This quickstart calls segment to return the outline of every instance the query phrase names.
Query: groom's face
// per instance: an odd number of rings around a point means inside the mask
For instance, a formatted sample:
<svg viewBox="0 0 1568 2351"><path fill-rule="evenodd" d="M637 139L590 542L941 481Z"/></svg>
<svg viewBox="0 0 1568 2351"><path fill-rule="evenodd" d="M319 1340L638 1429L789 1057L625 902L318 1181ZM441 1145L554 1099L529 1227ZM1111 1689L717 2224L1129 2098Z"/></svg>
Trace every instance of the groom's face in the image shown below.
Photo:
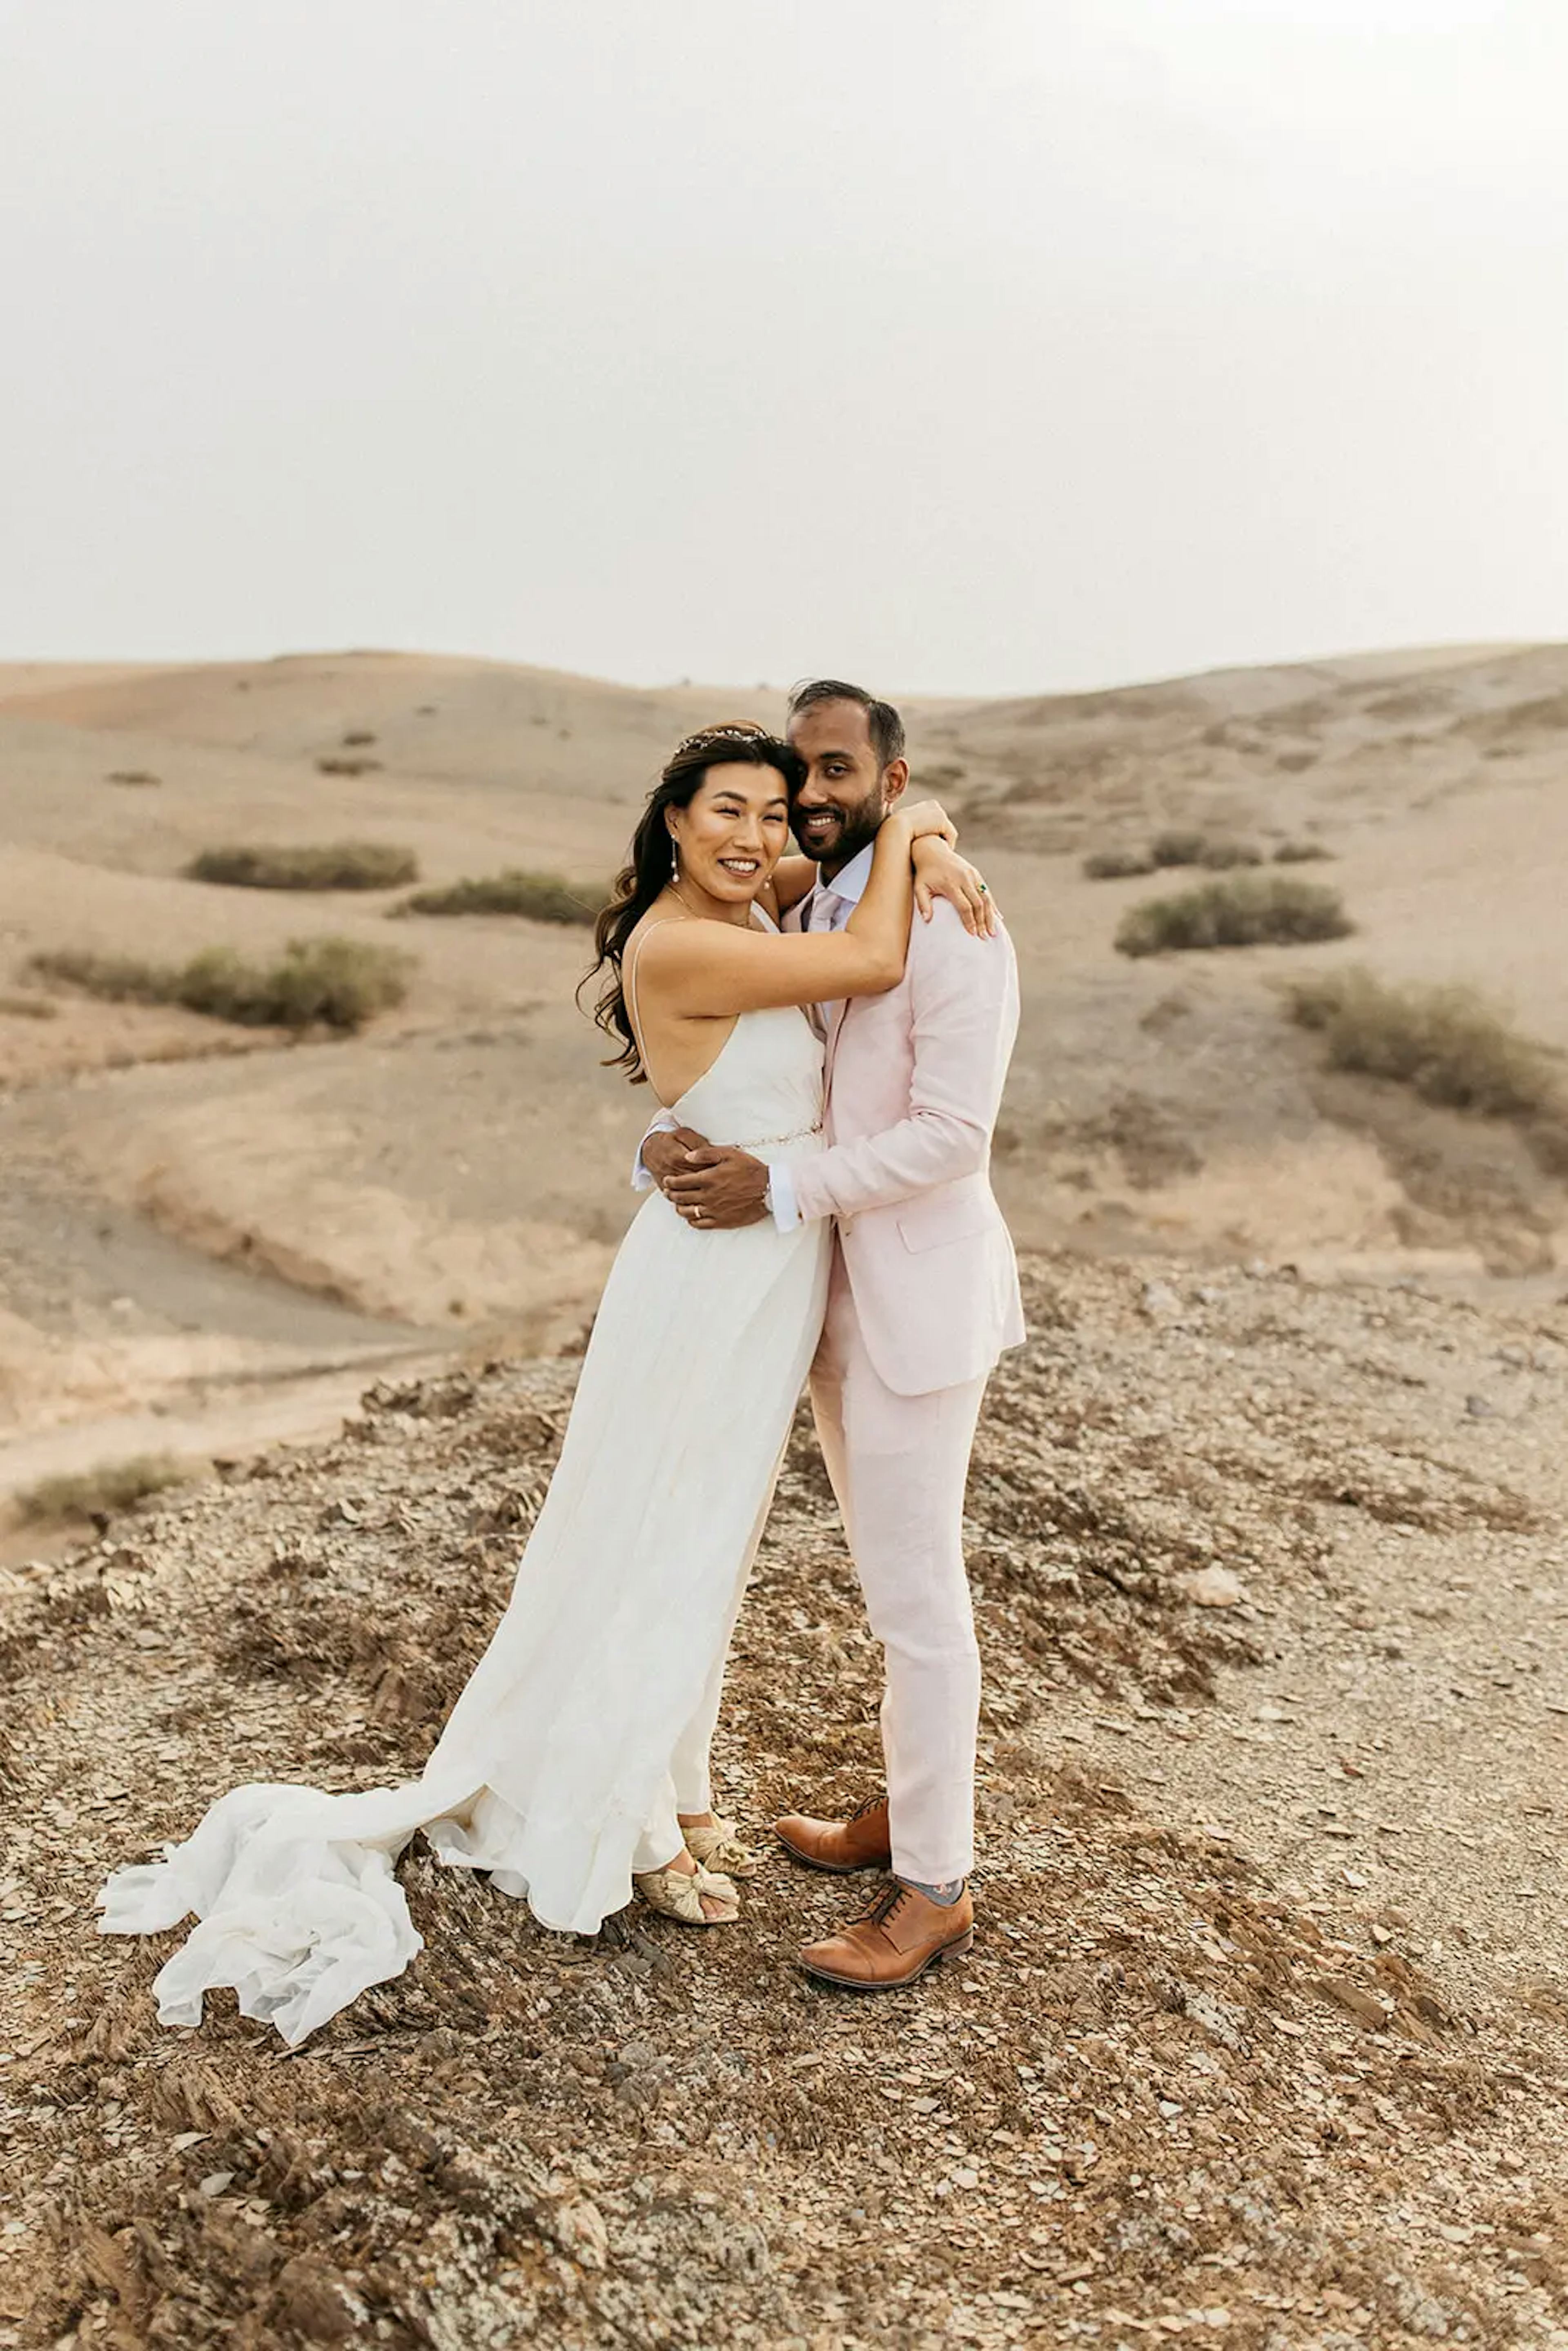
<svg viewBox="0 0 1568 2351"><path fill-rule="evenodd" d="M792 799L791 814L795 833L806 855L817 861L830 879L873 840L885 816L904 789L909 770L902 758L880 768L865 711L858 703L841 700L810 705L791 722L788 739L806 764L806 778Z"/></svg>

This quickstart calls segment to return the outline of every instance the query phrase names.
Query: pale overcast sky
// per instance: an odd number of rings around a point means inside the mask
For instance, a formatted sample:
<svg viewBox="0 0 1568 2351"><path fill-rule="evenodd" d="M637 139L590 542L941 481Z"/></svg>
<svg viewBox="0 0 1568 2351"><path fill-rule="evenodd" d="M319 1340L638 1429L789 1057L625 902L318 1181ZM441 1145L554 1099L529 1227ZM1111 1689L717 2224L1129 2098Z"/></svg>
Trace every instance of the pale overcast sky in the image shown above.
<svg viewBox="0 0 1568 2351"><path fill-rule="evenodd" d="M0 228L7 350L0 372L0 658L246 655L352 643L469 651L640 680L779 681L824 667L904 690L1037 690L1378 645L1568 632L1568 7L1552 0L0 0Z"/></svg>

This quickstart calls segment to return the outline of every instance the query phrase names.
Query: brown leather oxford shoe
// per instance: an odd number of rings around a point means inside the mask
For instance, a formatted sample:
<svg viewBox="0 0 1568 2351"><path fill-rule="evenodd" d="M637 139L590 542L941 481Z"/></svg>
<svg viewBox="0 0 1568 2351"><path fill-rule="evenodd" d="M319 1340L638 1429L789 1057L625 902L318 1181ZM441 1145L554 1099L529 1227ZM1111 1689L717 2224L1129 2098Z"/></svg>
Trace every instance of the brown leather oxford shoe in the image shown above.
<svg viewBox="0 0 1568 2351"><path fill-rule="evenodd" d="M938 1960L968 1952L974 1941L974 1907L967 1887L952 1905L939 1904L916 1890L894 1881L878 1895L862 1917L833 1937L805 1948L800 1964L812 1978L835 1986L869 1991L896 1989L913 1983Z"/></svg>
<svg viewBox="0 0 1568 2351"><path fill-rule="evenodd" d="M870 1800L843 1822L827 1822L806 1816L788 1816L775 1823L775 1834L793 1857L810 1867L832 1874L848 1874L870 1868L889 1869L892 1861L887 1799L883 1796Z"/></svg>

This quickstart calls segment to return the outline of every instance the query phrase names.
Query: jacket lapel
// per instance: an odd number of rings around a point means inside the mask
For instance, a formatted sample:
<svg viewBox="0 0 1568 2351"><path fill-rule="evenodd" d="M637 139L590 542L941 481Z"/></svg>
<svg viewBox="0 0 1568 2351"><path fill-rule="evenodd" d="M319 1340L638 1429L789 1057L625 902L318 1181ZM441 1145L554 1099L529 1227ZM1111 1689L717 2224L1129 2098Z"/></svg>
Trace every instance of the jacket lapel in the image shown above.
<svg viewBox="0 0 1568 2351"><path fill-rule="evenodd" d="M849 1007L847 999L839 999L828 1017L825 1042L826 1047L825 1059L824 1085L831 1085L837 1048Z"/></svg>

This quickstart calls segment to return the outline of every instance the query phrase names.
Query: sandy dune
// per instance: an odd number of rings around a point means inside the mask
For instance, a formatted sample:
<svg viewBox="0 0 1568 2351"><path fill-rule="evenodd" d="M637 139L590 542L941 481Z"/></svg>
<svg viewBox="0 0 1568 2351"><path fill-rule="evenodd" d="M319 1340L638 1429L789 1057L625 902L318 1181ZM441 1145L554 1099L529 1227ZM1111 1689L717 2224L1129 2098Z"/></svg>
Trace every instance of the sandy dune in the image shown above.
<svg viewBox="0 0 1568 2351"><path fill-rule="evenodd" d="M658 759L681 731L714 715L779 716L781 695L688 685L655 692L495 663L368 652L193 666L0 666L0 1163L8 1179L0 1240L0 1491L6 1434L189 1399L193 1380L308 1368L323 1349L282 1339L265 1295L330 1301L367 1348L491 1337L552 1344L587 1313L631 1204L623 1170L647 1102L605 1073L573 998L587 935L502 919L388 921L398 894L319 897L209 888L181 878L194 852L226 839L288 843L353 837L409 846L431 882L523 863L595 885L613 870ZM1272 982L1285 970L1364 960L1388 977L1479 981L1541 1037L1568 1047L1560 939L1568 848L1568 647L1435 649L1214 674L1094 695L910 705L916 778L952 805L1009 914L1024 965L1027 1012L998 1159L1001 1189L1024 1242L1294 1259L1329 1270L1549 1280L1565 1254L1563 1202L1511 1134L1319 1074L1312 1043L1285 1022ZM260 954L322 931L407 946L419 959L407 1005L354 1041L294 1044L161 1008L102 1006L57 990L44 1019L26 959L58 946L180 956L220 942ZM1126 962L1110 944L1125 906L1179 880L1085 883L1085 850L1137 843L1176 820L1273 841L1316 837L1337 861L1309 870L1343 893L1357 935L1334 946ZM141 1279L55 1281L57 1204L228 1273L226 1290L172 1317L164 1257Z"/></svg>

